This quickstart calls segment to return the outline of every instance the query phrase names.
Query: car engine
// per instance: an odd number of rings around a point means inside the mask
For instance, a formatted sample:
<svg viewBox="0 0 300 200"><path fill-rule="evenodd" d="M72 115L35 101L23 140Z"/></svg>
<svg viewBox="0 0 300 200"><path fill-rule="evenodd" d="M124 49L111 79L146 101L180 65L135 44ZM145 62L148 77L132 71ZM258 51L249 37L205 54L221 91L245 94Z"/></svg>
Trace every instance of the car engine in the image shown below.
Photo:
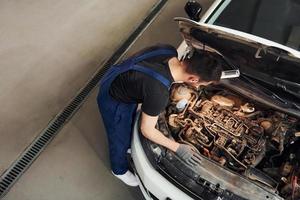
<svg viewBox="0 0 300 200"><path fill-rule="evenodd" d="M217 164L227 169L238 173L256 182L279 192L281 196L287 199L296 199L300 198L300 188L298 178L300 174L299 164L300 158L300 143L298 139L300 135L298 119L280 112L270 109L251 100L240 96L231 91L222 89L215 86L204 89L197 90L183 83L174 83L171 89L170 101L163 118L173 138L179 142L191 145L197 149L201 154Z"/></svg>

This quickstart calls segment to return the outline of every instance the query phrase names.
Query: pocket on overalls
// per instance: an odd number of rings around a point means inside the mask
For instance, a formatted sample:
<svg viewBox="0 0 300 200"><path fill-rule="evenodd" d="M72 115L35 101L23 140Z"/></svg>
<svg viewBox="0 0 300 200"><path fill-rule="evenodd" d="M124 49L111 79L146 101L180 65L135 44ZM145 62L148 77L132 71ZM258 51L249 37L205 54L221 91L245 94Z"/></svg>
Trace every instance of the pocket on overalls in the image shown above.
<svg viewBox="0 0 300 200"><path fill-rule="evenodd" d="M115 123L119 123L121 120L130 121L132 117L132 109L134 106L134 105L122 103L119 103L116 110L115 117Z"/></svg>
<svg viewBox="0 0 300 200"><path fill-rule="evenodd" d="M122 117L122 115L124 110L123 106L124 108L124 104L122 103L118 103L116 109L115 108L115 112L114 116L115 114L114 121L115 123L119 123L121 121Z"/></svg>

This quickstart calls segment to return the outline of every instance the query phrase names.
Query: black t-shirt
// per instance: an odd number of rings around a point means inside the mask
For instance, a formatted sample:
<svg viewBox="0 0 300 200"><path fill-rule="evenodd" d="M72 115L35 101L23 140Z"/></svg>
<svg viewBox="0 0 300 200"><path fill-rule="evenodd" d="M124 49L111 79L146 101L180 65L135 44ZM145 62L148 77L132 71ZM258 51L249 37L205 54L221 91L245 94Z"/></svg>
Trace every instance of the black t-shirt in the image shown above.
<svg viewBox="0 0 300 200"><path fill-rule="evenodd" d="M138 103L142 103L142 111L151 116L156 116L160 114L165 108L168 102L169 97L169 93L168 88L156 79L144 73L133 70L131 70L117 76L115 80L112 83L109 91L112 97L117 100L126 103L130 103L134 102ZM175 56L155 56L157 57L150 58L140 62L138 64L152 69L159 73L172 82L174 82L173 78L168 65L168 60ZM140 53L144 51L151 50L161 47L173 49L176 52L175 48L169 45L160 45L156 46L150 47L141 51Z"/></svg>

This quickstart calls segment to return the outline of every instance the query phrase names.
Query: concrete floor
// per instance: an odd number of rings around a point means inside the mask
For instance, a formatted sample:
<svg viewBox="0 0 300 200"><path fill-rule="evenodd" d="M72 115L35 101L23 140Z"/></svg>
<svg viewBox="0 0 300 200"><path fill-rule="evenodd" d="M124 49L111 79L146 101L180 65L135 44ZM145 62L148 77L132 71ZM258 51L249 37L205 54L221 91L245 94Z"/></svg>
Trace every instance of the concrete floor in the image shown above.
<svg viewBox="0 0 300 200"><path fill-rule="evenodd" d="M2 173L39 132L68 102L91 76L97 68L118 46L141 20L156 1L152 0L132 0L108 2L109 1L50 0L22 2L11 0L0 2L0 24L3 30L0 31L0 92L0 101L2 105L0 112L0 130L6 130L1 132L0 147L0 173ZM77 113L66 125L49 146L9 192L4 199L13 200L88 199L143 199L137 188L129 188L113 177L110 173L106 137L96 104L97 88ZM179 0L171 0L158 18L132 47L128 54L154 43L169 43L176 46L182 41L176 24L172 18L176 16L185 16L183 9L185 1ZM202 0L205 9L211 1L207 0ZM107 9L109 5L113 3L114 9Z"/></svg>
<svg viewBox="0 0 300 200"><path fill-rule="evenodd" d="M1 104L0 115L0 128L1 132L0 147L0 175L8 166L32 140L47 124L68 102L91 76L96 70L100 63L107 59L134 28L145 16L157 0L136 0L114 1L84 0L33 0L27 1L5 0L0 2L0 92L0 100Z"/></svg>

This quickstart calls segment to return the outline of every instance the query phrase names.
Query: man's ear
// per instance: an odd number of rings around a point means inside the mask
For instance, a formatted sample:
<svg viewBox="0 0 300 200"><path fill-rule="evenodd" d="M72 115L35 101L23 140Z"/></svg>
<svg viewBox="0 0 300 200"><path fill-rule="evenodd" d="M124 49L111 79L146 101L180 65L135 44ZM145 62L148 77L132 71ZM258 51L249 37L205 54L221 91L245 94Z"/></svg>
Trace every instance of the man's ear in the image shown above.
<svg viewBox="0 0 300 200"><path fill-rule="evenodd" d="M188 78L188 82L191 83L198 83L200 79L199 77L194 75L190 75Z"/></svg>

